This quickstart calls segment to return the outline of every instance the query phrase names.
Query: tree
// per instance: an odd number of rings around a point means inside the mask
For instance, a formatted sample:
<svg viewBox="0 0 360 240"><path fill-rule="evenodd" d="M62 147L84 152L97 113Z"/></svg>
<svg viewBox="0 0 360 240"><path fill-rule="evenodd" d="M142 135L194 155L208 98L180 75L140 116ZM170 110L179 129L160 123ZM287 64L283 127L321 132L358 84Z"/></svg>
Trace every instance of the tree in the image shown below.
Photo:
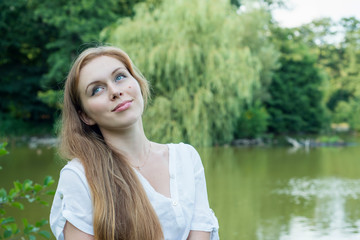
<svg viewBox="0 0 360 240"><path fill-rule="evenodd" d="M0 61L1 83L0 94L1 98L0 105L0 134L18 131L20 133L25 129L29 129L35 127L29 127L36 124L35 131L39 131L40 127L49 126L53 122L54 111L37 98L37 92L41 90L40 83L43 74L47 69L44 63L48 55L42 50L48 39L49 36L53 35L54 29L45 25L41 20L34 17L33 13L34 9L30 6L29 1L23 0L15 0L13 1L5 0L0 2L1 15L0 16L0 31L3 35L0 39Z"/></svg>
<svg viewBox="0 0 360 240"><path fill-rule="evenodd" d="M279 67L279 51L275 48L274 44L270 41L272 20L271 11L274 5L279 6L283 4L282 1L249 1L242 1L242 6L240 9L239 14L242 21L243 32L242 39L242 45L249 47L252 54L259 62L260 86L253 91L253 97L251 101L246 102L243 113L238 121L235 133L234 132L235 138L247 138L262 137L267 130L268 122L268 114L264 104L270 97L268 89L271 83L274 71Z"/></svg>
<svg viewBox="0 0 360 240"><path fill-rule="evenodd" d="M259 61L260 71L260 86L254 93L254 99L261 103L269 97L268 92L268 88L271 82L273 76L273 72L279 67L278 61L279 57L279 52L270 40L271 32L272 18L270 10L264 7L259 7L256 3L258 2L263 3L263 1L251 1L247 4L244 0L245 11L241 12L239 17L242 23L240 26L244 29L241 36L241 46L245 46L249 48L253 56L255 56L257 61ZM265 4L271 4L270 1Z"/></svg>
<svg viewBox="0 0 360 240"><path fill-rule="evenodd" d="M105 27L112 24L122 17L133 15L133 5L142 0L136 0L132 1L126 0L97 0L77 1L56 0L52 1L35 1L34 5L36 5L35 15L48 25L56 29L56 34L54 38L49 40L45 47L50 54L47 60L49 68L48 72L44 76L42 80L43 86L55 89L60 85L61 86L69 68L73 60L86 45L99 43L99 33Z"/></svg>
<svg viewBox="0 0 360 240"><path fill-rule="evenodd" d="M340 23L344 30L345 35L340 47L343 53L341 56L342 60L338 65L340 70L340 74L336 78L332 79L333 85L332 94L329 100L328 105L332 106L333 120L335 122L348 122L351 128L358 131L360 130L360 85L359 87L360 77L360 21L353 17L349 18L343 18Z"/></svg>
<svg viewBox="0 0 360 240"><path fill-rule="evenodd" d="M0 104L0 135L17 134L29 134L49 133L54 121L58 116L59 100L62 95L60 90L68 70L73 59L84 46L80 45L92 42L99 42L99 34L102 29L124 16L131 16L133 12L133 5L140 1L114 0L65 1L61 0L47 1L35 0L31 1L23 0L2 0L0 4L1 13L0 18L0 30L2 34L0 41L0 66L2 86L0 90L1 99ZM157 4L158 0L148 0L149 7Z"/></svg>
<svg viewBox="0 0 360 240"><path fill-rule="evenodd" d="M360 116L357 114L358 110L357 105L360 100L360 91L358 83L360 79L359 65L360 53L360 21L353 17L341 19L339 22L335 22L328 18L315 20L308 24L302 26L296 29L298 32L297 37L298 41L305 41L310 48L312 52L318 56L318 66L326 71L329 81L323 86L324 100L329 110L332 122L348 122L353 129L359 129L359 128Z"/></svg>
<svg viewBox="0 0 360 240"><path fill-rule="evenodd" d="M273 31L275 37L274 41L279 47L281 54L280 60L281 64L280 69L276 71L269 89L272 98L267 102L267 109L270 115L270 131L277 133L316 133L321 130L325 119L325 112L322 103L322 94L320 90L324 77L320 70L316 65L317 56L311 53L308 47L303 43L294 41L294 31L291 29L282 29L278 28Z"/></svg>
<svg viewBox="0 0 360 240"><path fill-rule="evenodd" d="M153 139L161 142L184 141L197 145L207 145L227 143L231 141L239 118L243 112L243 107L246 101L251 101L254 91L260 87L260 74L261 62L258 57L253 55L250 48L243 43L247 28L244 22L246 15L241 16L237 14L228 1L184 0L173 1L165 0L158 8L152 11L144 5L139 5L136 10L136 14L133 19L123 20L118 26L114 26L104 31L103 35L107 36L106 41L114 44L124 49L143 73L150 81L155 94L152 103L146 111L144 118L146 133Z"/></svg>

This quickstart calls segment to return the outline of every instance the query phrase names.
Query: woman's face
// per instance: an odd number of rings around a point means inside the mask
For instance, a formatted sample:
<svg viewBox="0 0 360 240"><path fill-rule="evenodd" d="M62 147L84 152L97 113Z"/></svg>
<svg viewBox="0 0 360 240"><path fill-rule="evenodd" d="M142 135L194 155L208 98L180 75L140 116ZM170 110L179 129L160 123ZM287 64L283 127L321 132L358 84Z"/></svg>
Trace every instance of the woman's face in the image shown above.
<svg viewBox="0 0 360 240"><path fill-rule="evenodd" d="M141 116L144 108L144 101L142 96L140 87L137 81L128 71L124 64L120 61L112 57L106 56L100 56L92 60L83 67L80 72L78 88L82 105L84 111L79 114L81 118L86 124L91 125L97 124L103 134L105 130L111 131L125 129L130 127L134 124L141 120Z"/></svg>

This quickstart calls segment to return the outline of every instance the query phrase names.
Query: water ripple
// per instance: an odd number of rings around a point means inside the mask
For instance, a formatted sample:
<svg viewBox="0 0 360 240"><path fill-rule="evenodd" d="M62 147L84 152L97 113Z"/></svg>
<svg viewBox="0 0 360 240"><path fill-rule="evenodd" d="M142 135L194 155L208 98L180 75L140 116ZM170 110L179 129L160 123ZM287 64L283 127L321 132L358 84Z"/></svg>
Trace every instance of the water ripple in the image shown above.
<svg viewBox="0 0 360 240"><path fill-rule="evenodd" d="M275 190L274 191L275 194L284 195L288 195L293 197L298 200L301 199L309 200L315 197L318 198L330 198L338 197L350 199L360 199L360 179L352 179L330 178L317 179L301 178L292 178L282 187Z"/></svg>

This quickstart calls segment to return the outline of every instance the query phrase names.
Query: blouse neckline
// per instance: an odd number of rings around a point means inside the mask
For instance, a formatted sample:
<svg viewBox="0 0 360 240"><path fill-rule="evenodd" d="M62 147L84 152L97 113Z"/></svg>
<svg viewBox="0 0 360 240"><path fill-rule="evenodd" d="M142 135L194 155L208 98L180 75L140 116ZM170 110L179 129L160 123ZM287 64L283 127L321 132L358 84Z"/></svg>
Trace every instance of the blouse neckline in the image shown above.
<svg viewBox="0 0 360 240"><path fill-rule="evenodd" d="M145 177L135 168L133 168L139 177L145 189L147 188L157 195L165 199L170 200L176 195L174 192L174 181L171 180L174 179L175 174L174 167L175 169L173 157L175 157L173 153L172 154L172 149L171 144L166 144L168 148L168 152L169 170L168 168L170 178L169 176L170 185L169 183L170 189L170 197L168 197L162 194L155 190L155 189Z"/></svg>

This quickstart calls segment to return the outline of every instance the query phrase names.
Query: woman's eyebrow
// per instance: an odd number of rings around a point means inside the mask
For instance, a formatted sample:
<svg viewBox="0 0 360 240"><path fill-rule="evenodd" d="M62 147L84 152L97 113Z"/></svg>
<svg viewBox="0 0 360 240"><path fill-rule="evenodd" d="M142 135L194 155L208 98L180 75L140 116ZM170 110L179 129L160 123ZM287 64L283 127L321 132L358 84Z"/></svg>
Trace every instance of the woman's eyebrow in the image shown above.
<svg viewBox="0 0 360 240"><path fill-rule="evenodd" d="M113 75L120 69L127 70L127 68L123 67L119 67L114 70L112 70L114 71L110 74Z"/></svg>

